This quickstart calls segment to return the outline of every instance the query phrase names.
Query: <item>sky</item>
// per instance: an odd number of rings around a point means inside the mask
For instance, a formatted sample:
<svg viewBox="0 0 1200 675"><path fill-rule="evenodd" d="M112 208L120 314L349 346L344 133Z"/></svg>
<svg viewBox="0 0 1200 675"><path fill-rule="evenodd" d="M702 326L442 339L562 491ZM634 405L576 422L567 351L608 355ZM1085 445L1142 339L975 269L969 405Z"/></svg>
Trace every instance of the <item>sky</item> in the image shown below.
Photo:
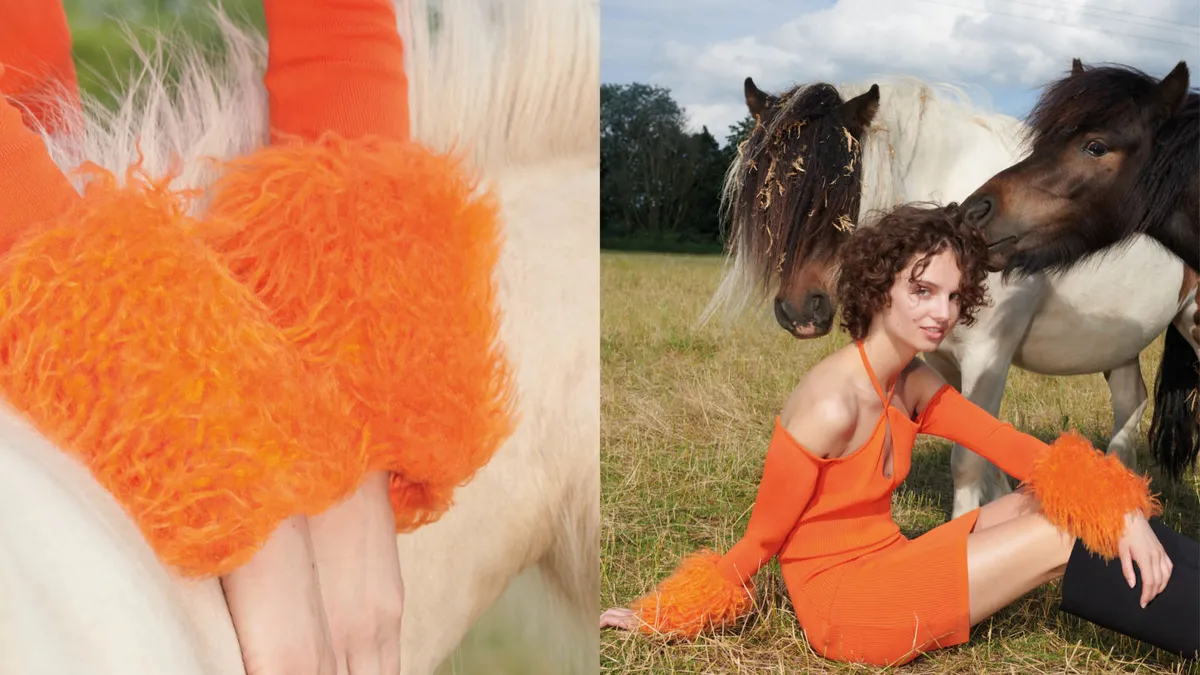
<svg viewBox="0 0 1200 675"><path fill-rule="evenodd" d="M684 109L693 132L705 125L723 143L729 127L747 114L742 83L750 75L758 87L773 94L798 84L820 81L836 84L869 81L872 76L901 74L962 87L977 106L1022 118L1029 112L1042 86L1065 75L1076 56L1088 64L1117 63L1136 67L1156 77L1163 77L1181 60L1188 61L1193 87L1200 87L1200 0L601 0L602 83L664 85Z"/></svg>

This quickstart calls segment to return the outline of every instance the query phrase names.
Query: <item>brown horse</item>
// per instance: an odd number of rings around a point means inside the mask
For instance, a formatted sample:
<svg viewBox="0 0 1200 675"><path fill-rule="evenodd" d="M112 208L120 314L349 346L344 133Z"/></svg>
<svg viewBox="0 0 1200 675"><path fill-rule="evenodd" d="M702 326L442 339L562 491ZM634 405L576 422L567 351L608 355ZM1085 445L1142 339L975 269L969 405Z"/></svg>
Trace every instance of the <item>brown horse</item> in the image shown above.
<svg viewBox="0 0 1200 675"><path fill-rule="evenodd" d="M1155 239L1195 270L1200 269L1200 184L1197 173L1200 160L1200 97L1188 87L1189 75L1186 63L1181 61L1162 81L1126 66L1086 67L1076 58L1069 76L1046 87L1029 117L1032 152L1022 161L997 174L963 202L968 221L984 228L992 245L994 267L1023 273L1066 268L1139 232Z"/></svg>
<svg viewBox="0 0 1200 675"><path fill-rule="evenodd" d="M1022 161L994 175L963 203L966 221L984 229L991 247L991 267L1010 275L1069 269L1099 253L1130 244L1138 234L1153 238L1189 266L1180 297L1197 293L1196 271L1200 268L1200 96L1189 90L1188 68L1182 60L1162 81L1127 66L1086 67L1076 58L1069 76L1046 87L1029 117L1031 153ZM1179 367L1159 369L1155 412L1150 431L1151 449L1168 475L1178 476L1200 456L1200 324L1200 309L1190 314L1188 324L1178 321L1166 332L1163 363L1178 361Z"/></svg>

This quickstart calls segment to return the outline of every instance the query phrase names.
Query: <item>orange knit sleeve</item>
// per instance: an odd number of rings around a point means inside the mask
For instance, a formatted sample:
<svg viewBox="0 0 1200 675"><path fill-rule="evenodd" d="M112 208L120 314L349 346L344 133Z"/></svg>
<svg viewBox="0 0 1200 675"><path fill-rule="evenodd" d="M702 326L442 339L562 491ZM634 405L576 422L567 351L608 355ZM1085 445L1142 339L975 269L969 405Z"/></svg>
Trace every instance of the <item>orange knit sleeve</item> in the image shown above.
<svg viewBox="0 0 1200 675"><path fill-rule="evenodd" d="M1161 512L1161 506L1150 493L1148 479L1131 472L1116 457L1098 452L1086 438L1074 431L1063 434L1049 445L1000 421L964 397L949 385L943 385L931 399L919 418L920 431L957 442L992 461L1003 470L1024 483L1039 500L1042 512L1051 522L1080 539L1088 549L1108 559L1117 556L1119 541L1124 531L1126 514L1137 511L1148 517Z"/></svg>
<svg viewBox="0 0 1200 675"><path fill-rule="evenodd" d="M747 528L743 536L720 561L717 569L729 583L747 584L760 568L776 555L795 526L814 495L819 472L817 465L797 448L790 438L780 434L769 448L759 489Z"/></svg>
<svg viewBox="0 0 1200 675"><path fill-rule="evenodd" d="M0 100L0 254L7 252L26 229L33 224L58 217L79 199L79 195L48 154L43 139L24 125L20 111L8 102ZM6 70L0 64L0 78Z"/></svg>
<svg viewBox="0 0 1200 675"><path fill-rule="evenodd" d="M754 600L753 576L779 552L814 495L819 472L817 466L797 448L790 438L777 434L768 451L757 497L746 532L724 557L707 549L685 557L670 577L659 584L655 591L635 601L631 607L641 621L640 630L647 633L663 633L692 638L710 627L727 625L752 609Z"/></svg>
<svg viewBox="0 0 1200 675"><path fill-rule="evenodd" d="M268 64L264 82L268 92L271 128L275 133L315 140L328 130L349 138L376 135L393 140L407 140L409 133L408 85L404 67L404 54L393 0L263 0L269 46Z"/></svg>
<svg viewBox="0 0 1200 675"><path fill-rule="evenodd" d="M67 121L62 114L77 112L79 107L77 77L72 54L72 41L64 9L59 0L0 0L0 83L0 95L11 98L25 115L24 123L33 128L40 125L53 132ZM60 110L54 103L63 96L67 97L68 110Z"/></svg>
<svg viewBox="0 0 1200 675"><path fill-rule="evenodd" d="M1020 481L1025 481L1029 476L1036 459L1048 451L1049 446L1040 440L1017 430L1009 423L1001 421L966 398L950 385L945 384L933 395L918 419L920 432L953 441L987 458L1008 474Z"/></svg>

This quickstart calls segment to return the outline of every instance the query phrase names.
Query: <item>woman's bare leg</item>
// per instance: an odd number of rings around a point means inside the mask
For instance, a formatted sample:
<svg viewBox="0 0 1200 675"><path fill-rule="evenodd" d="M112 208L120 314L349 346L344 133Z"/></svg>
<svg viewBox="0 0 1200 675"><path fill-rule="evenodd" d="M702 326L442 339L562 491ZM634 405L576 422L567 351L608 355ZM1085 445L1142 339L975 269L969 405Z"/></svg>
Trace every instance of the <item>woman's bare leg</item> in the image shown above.
<svg viewBox="0 0 1200 675"><path fill-rule="evenodd" d="M1011 519L971 533L967 539L970 622L974 625L989 617L1021 596L1043 584L1062 576L1074 545L1075 537L1061 531L1038 512L1015 516Z"/></svg>
<svg viewBox="0 0 1200 675"><path fill-rule="evenodd" d="M1013 520L1018 517L1038 513L1040 508L1036 498L1029 494L1022 488L981 507L973 532L979 532Z"/></svg>

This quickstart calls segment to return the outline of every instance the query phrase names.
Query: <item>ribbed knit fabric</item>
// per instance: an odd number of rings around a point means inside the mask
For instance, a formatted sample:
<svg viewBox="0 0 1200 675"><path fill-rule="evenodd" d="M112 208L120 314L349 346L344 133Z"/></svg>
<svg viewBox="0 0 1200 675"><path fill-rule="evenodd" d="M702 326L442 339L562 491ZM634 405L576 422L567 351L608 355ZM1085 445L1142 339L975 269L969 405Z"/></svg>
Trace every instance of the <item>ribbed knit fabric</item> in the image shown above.
<svg viewBox="0 0 1200 675"><path fill-rule="evenodd" d="M26 126L18 109L8 102L0 101L0 254L6 253L31 224L54 219L60 215L79 199L79 195L51 159L41 138ZM0 65L0 78L4 68Z"/></svg>
<svg viewBox="0 0 1200 675"><path fill-rule="evenodd" d="M11 99L22 112L26 124L31 127L41 125L53 133L66 122L59 113L79 111L77 76L71 52L72 42L64 8L59 0L0 0L0 83L0 95ZM61 112L52 102L64 93L68 98L69 109Z"/></svg>
<svg viewBox="0 0 1200 675"><path fill-rule="evenodd" d="M263 0L270 51L265 79L269 99L271 128L274 134L297 136L311 140L330 130L350 139L374 134L395 141L407 140L409 133L408 91L403 58L403 46L398 32L396 12L392 0Z"/></svg>
<svg viewBox="0 0 1200 675"><path fill-rule="evenodd" d="M1050 446L1001 422L946 385L935 394L915 421L891 403L891 392L884 394L863 352L863 361L885 406L870 437L859 449L836 458L818 458L789 435L777 417L757 499L744 537L714 564L720 575L716 580L699 578L684 589L679 572L632 606L647 626L644 630L694 635L696 626L730 623L730 608L749 611L731 589L752 587L752 577L771 559L777 556L798 619L815 651L831 659L884 666L903 664L930 650L965 643L970 633L966 540L980 513L977 509L910 541L902 535L891 514L892 496L911 470L912 449L918 432L950 439L976 451L1018 479L1039 478L1034 490L1064 498L1067 525L1083 522L1106 530L1118 525L1107 512L1096 512L1095 505L1113 500L1112 492L1097 489L1091 499L1079 498L1054 471L1054 460L1068 456L1073 463L1071 483L1088 485L1110 480L1111 468L1099 453L1083 454L1071 449L1081 438L1067 434ZM1113 513L1147 503L1144 482L1127 470L1120 477L1123 492ZM884 476L884 447L891 431L892 476ZM664 612L658 608L688 606L696 617ZM682 588L688 597L710 598L707 603L681 602Z"/></svg>

